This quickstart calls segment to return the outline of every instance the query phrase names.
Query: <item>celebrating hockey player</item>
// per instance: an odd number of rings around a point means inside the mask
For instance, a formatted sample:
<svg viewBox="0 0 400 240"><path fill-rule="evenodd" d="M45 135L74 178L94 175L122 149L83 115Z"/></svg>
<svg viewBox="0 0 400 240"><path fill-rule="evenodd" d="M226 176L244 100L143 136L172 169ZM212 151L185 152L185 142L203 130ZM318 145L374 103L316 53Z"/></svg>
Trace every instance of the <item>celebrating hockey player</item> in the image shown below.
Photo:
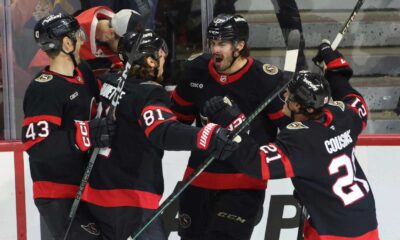
<svg viewBox="0 0 400 240"><path fill-rule="evenodd" d="M276 86L282 80L283 74L277 67L270 64L263 64L249 56L247 42L249 35L249 27L247 21L239 15L220 14L208 25L207 36L211 53L190 58L183 77L184 81L180 82L172 95L173 104L172 108L180 121L190 124L197 118L197 126L201 126L201 122L206 123L208 119L202 118L204 103L211 98L219 95L228 96L239 105L243 113L236 119L222 116L221 126L232 129L242 122L246 115L252 113L255 109ZM180 220L179 233L182 239L188 240L201 239L220 239L239 240L250 239L258 215L261 211L264 201L266 182L238 172L230 162L215 161L200 174L182 194L180 200ZM275 99L253 122L248 132L259 144L274 140L277 133L277 127L285 127L290 121L281 111L283 104L279 99ZM200 151L193 151L190 156L189 163L185 173L185 177L191 174L208 156ZM232 214L239 217L245 221L236 221L225 217L221 212Z"/></svg>
<svg viewBox="0 0 400 240"><path fill-rule="evenodd" d="M243 142L237 152L242 152L241 156L235 159L234 164L245 172L257 178L265 180L270 179L291 178L299 200L310 214L304 225L304 240L311 240L378 240L377 220L373 193L364 173L355 157L354 150L359 135L366 126L368 114L368 109L362 96L349 83L352 71L348 63L338 51L333 51L329 44L324 43L319 46L319 52L314 60L324 63L326 69L325 76L328 81L321 75L305 71L299 72L284 94L285 102L284 111L285 115L290 116L294 121L281 131L274 142L266 142L261 147L248 137ZM225 104L226 109L221 111L221 106L224 100L213 100L212 109L220 109L216 111L210 115L231 113L230 106ZM330 101L330 95L336 101Z"/></svg>
<svg viewBox="0 0 400 240"><path fill-rule="evenodd" d="M96 100L99 96L99 91L97 83L89 67L85 62L81 62L78 53L85 39L85 35L76 19L71 16L60 13L43 18L36 25L34 31L34 37L40 48L46 52L50 61L50 65L44 68L32 81L26 91L23 104L23 108L25 116L22 129L22 140L29 155L30 168L33 181L33 191L35 203L51 234L54 239L61 239L65 230L67 217L84 171L84 166L88 159L87 150L92 147L104 147L109 145L113 131L113 125L104 119L89 120L96 114ZM98 239L100 234L85 206L81 204L70 233L70 239Z"/></svg>
<svg viewBox="0 0 400 240"><path fill-rule="evenodd" d="M168 51L163 39L149 29L139 33L128 32L119 42L118 51L124 63L128 62L131 51L133 51L133 64L125 83L123 92L115 113L117 126L117 131L111 148L100 153L92 172L91 177L82 198L89 203L89 208L100 225L103 236L107 239L125 239L157 209L163 193L162 159L164 150L193 150L225 159L238 146L233 142L226 137L229 131L214 124L210 123L202 128L195 127L180 123L170 109L170 99L160 82L162 81L164 64ZM110 74L104 79L101 91L102 103L109 104L116 91L116 85L117 74ZM157 219L139 239L155 239L160 240L167 239L161 219Z"/></svg>

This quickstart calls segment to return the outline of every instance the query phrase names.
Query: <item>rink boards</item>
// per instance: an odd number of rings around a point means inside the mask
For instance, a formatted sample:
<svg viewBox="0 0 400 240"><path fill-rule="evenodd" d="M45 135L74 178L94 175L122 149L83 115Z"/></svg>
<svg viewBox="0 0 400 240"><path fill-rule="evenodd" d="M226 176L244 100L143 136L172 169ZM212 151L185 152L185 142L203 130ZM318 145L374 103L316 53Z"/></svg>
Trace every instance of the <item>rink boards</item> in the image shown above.
<svg viewBox="0 0 400 240"><path fill-rule="evenodd" d="M27 154L23 152L21 142L0 142L0 239L5 240L38 240L47 235L45 226L40 224L40 218L32 199L32 187ZM400 196L399 188L400 184L400 135L370 135L360 138L356 152L357 157L367 176L375 196L381 239L390 240L400 239L400 233L397 229L400 218L400 204L398 200ZM293 189L289 180L275 180L269 182L265 200L263 216L260 220L253 233L252 240L260 240L264 239L273 240L284 240L296 239L298 227L298 209L292 196ZM175 186L176 182L180 180L187 162L188 152L166 152L163 162L165 185L165 191L164 198L170 194ZM171 240L179 239L177 235L177 205L173 204L170 208L165 211L163 217L166 221L166 227Z"/></svg>

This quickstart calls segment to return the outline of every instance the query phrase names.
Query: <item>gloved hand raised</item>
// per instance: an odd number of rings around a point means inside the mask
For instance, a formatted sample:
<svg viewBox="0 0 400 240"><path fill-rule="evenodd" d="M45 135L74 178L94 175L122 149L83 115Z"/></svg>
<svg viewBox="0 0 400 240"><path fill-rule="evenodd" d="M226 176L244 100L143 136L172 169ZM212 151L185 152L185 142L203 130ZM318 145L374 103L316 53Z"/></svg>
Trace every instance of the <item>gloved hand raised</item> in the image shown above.
<svg viewBox="0 0 400 240"><path fill-rule="evenodd" d="M116 127L115 121L113 119L101 118L96 118L89 121L75 121L76 132L75 133L75 144L78 149L82 151L87 151L90 147L99 148L107 147L111 145L112 137L115 135Z"/></svg>
<svg viewBox="0 0 400 240"><path fill-rule="evenodd" d="M318 52L316 56L312 59L314 63L318 66L322 67L325 65L327 70L350 67L350 65L343 57L341 53L337 50L333 50L331 47L329 40L324 39L322 42L318 47Z"/></svg>
<svg viewBox="0 0 400 240"><path fill-rule="evenodd" d="M209 122L216 123L227 129L232 130L241 124L245 119L245 115L242 113L237 104L231 102L228 97L214 96L205 103L203 108L203 112L204 116L208 118Z"/></svg>
<svg viewBox="0 0 400 240"><path fill-rule="evenodd" d="M226 129L222 128L218 125L213 123L210 123L205 126L201 128L197 135L197 141L196 143L197 149L201 150L206 151L206 153L220 160L224 160L228 158L239 146L241 139L238 135L234 140L230 140L229 137L230 131Z"/></svg>

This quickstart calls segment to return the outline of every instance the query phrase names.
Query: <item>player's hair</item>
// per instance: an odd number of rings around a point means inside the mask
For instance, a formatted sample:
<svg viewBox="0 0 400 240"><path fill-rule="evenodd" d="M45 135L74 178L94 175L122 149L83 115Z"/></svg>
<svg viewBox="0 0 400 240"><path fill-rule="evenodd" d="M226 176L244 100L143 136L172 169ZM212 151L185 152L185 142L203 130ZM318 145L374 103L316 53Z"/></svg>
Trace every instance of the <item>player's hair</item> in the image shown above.
<svg viewBox="0 0 400 240"><path fill-rule="evenodd" d="M38 45L43 50L47 53L49 57L54 57L59 54L62 49L62 39L67 36L73 41L75 46L77 40L75 33L80 30L80 26L77 20L73 17L66 14L61 13L57 14L53 14L43 18L36 23L34 30L34 38Z"/></svg>
<svg viewBox="0 0 400 240"><path fill-rule="evenodd" d="M118 53L121 60L125 63L129 60L129 56L133 50L133 59L132 66L130 74L133 76L137 76L141 78L148 79L151 74L154 74L146 63L147 57L150 57L157 61L159 60L159 50L162 49L168 55L168 49L165 41L154 32L149 29L147 29L142 32L138 33L134 32L129 32L123 35L118 44Z"/></svg>
<svg viewBox="0 0 400 240"><path fill-rule="evenodd" d="M301 106L300 110L302 114L306 115L310 117L320 115L322 112L323 108L330 101L331 95L329 84L325 78L319 74L313 73L309 71L301 71L296 74L294 80L289 84L288 89L290 93L288 99L290 101L298 102ZM315 109L313 113L310 113L306 110L309 108Z"/></svg>
<svg viewBox="0 0 400 240"><path fill-rule="evenodd" d="M244 41L245 45L243 49L239 52L242 57L249 57L249 49L247 43L249 36L249 26L246 20L240 15L223 14L219 14L218 16L214 18L212 22L208 25L207 32L207 40L227 40L231 41L235 46L238 41Z"/></svg>

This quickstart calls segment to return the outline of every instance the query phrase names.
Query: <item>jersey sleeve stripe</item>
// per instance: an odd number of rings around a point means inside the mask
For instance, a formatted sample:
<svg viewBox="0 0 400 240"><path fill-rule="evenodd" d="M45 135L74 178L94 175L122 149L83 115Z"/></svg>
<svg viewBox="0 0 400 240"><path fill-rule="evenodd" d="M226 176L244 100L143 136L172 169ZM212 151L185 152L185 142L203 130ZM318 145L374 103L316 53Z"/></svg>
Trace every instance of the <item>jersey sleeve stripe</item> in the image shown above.
<svg viewBox="0 0 400 240"><path fill-rule="evenodd" d="M284 112L283 114L282 110L279 111L274 113L270 113L267 115L270 120L276 120L281 118L284 117Z"/></svg>
<svg viewBox="0 0 400 240"><path fill-rule="evenodd" d="M262 175L261 175L263 180L268 180L270 177L270 173L268 165L265 160L266 159L266 155L264 151L259 151L260 159L261 171Z"/></svg>
<svg viewBox="0 0 400 240"><path fill-rule="evenodd" d="M59 116L47 115L36 115L38 116L29 117L25 118L23 122L23 126L26 126L30 124L31 123L35 123L41 121L45 121L58 125L58 126L61 125L61 119Z"/></svg>
<svg viewBox="0 0 400 240"><path fill-rule="evenodd" d="M342 99L351 98L355 98L359 99L364 107L365 107L368 113L368 107L364 99L364 98L357 94L352 93L347 95Z"/></svg>
<svg viewBox="0 0 400 240"><path fill-rule="evenodd" d="M148 138L149 136L153 130L159 126L160 124L170 121L177 121L177 117L172 117L170 118L169 118L165 120L158 120L156 121L148 127L146 128L145 133Z"/></svg>
<svg viewBox="0 0 400 240"><path fill-rule="evenodd" d="M141 113L142 116L143 114L143 113L149 110L155 110L159 109L163 111L163 112L167 112L173 114L174 114L171 109L170 109L166 107L153 105L148 105L150 106L146 106L145 109L144 107Z"/></svg>
<svg viewBox="0 0 400 240"><path fill-rule="evenodd" d="M23 143L24 149L24 151L27 151L28 150L33 146L38 143L39 143L45 139L44 137L39 137L34 140L31 140Z"/></svg>
<svg viewBox="0 0 400 240"><path fill-rule="evenodd" d="M178 105L185 107L192 106L193 104L194 103L185 100L181 97L178 95L176 91L173 91L172 95L172 99L175 100Z"/></svg>
<svg viewBox="0 0 400 240"><path fill-rule="evenodd" d="M293 168L289 159L285 153L278 147L277 149L280 155L281 155L282 163L286 173L286 177L289 178L296 176L294 174Z"/></svg>
<svg viewBox="0 0 400 240"><path fill-rule="evenodd" d="M178 117L178 119L186 121L193 121L197 118L196 117L195 115L187 115L174 111L173 110L174 114Z"/></svg>

